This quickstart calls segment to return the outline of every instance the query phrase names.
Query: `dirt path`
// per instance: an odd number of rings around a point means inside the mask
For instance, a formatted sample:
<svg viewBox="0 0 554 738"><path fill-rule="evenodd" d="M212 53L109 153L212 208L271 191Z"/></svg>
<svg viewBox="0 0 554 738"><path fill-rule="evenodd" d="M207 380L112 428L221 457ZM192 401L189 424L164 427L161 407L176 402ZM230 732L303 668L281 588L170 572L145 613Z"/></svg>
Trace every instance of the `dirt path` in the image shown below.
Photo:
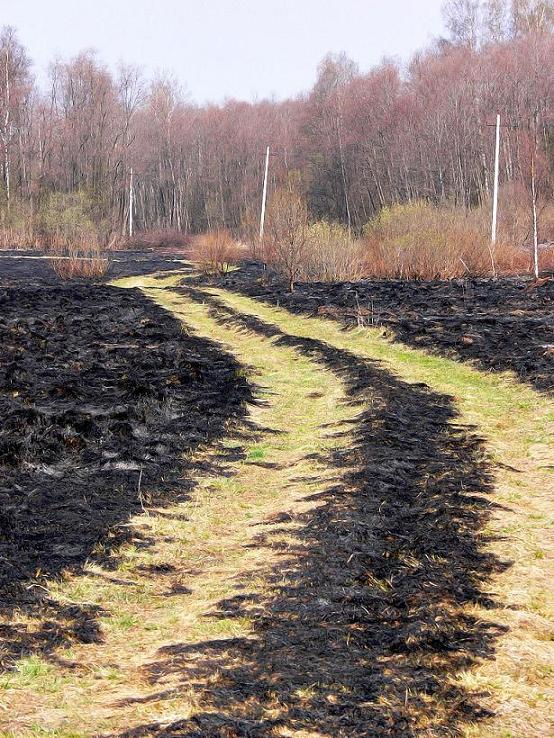
<svg viewBox="0 0 554 738"><path fill-rule="evenodd" d="M548 678L551 661L548 544L550 475L547 467L548 409L534 392L503 377L483 375L469 367L390 344L373 331L343 331L335 323L296 317L225 291L174 289L175 277L128 279L122 286L141 283L148 294L199 333L222 343L243 365L259 391L248 429L218 449L218 474L201 476L192 502L169 509L151 509L131 522L138 538L122 551L116 571L89 564L84 573L52 584L52 594L64 603L89 602L103 609L104 643L62 650L55 659L27 658L0 685L0 725L4 736L272 736L443 736L459 734L488 736L549 735ZM155 547L141 548L141 533L156 541ZM516 411L520 430L516 438L511 424Z"/></svg>

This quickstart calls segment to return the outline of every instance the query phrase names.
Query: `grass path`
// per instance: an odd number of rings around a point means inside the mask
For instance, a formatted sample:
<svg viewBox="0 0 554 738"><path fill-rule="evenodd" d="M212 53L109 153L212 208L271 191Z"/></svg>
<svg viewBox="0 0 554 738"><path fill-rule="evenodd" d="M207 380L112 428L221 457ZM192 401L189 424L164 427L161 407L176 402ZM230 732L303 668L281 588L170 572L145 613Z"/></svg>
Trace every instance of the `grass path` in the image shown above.
<svg viewBox="0 0 554 738"><path fill-rule="evenodd" d="M348 434L335 432L353 422L362 408L345 402L345 387L338 376L313 359L261 335L215 321L209 307L172 289L178 278L131 278L118 283L122 286L141 285L146 293L200 334L219 341L248 367L260 401L251 411L254 428L242 438L228 439L221 451L220 475L200 479L191 501L182 506L162 510L150 510L130 523L156 541L156 547L126 546L117 571L106 571L91 563L82 576L72 576L52 584L52 594L63 602L89 602L103 607L103 645L79 645L57 654L57 661L31 657L21 660L17 671L1 678L0 690L0 735L12 738L43 736L70 738L119 733L132 726L184 720L202 709L199 696L206 684L185 687L174 670L160 676L153 687L143 668L155 662L160 648L175 643L256 637L249 616L223 618L213 608L246 587L263 597L272 586L260 572L269 570L283 555L294 556L299 543L296 535L299 515L319 504L316 496L335 482L336 470L329 469L324 459L341 448L347 449L352 439ZM515 562L491 585L503 608L494 612L494 619L510 629L497 643L497 657L453 676L454 681L481 694L481 701L496 712L496 717L481 726L467 726L465 735L492 738L542 737L551 734L553 649L552 606L553 552L552 469L548 454L553 421L553 404L508 376L486 374L465 365L387 342L378 330L361 329L346 331L331 321L303 318L223 290L205 291L241 314L253 315L291 335L318 339L363 359L379 360L404 382L426 382L435 392L453 396L462 422L475 425L486 440L488 452L496 468L496 500L500 505L486 531L497 556ZM472 604L470 614L487 621L491 612ZM259 536L272 534L273 547L252 545ZM280 735L315 736L323 733L284 733Z"/></svg>

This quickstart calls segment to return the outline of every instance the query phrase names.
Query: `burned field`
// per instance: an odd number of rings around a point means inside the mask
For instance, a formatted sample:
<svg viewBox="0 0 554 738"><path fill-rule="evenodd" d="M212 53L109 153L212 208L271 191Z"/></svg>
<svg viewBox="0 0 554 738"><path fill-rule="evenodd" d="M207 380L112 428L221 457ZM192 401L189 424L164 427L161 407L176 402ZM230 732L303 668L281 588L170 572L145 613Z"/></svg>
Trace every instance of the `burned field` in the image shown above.
<svg viewBox="0 0 554 738"><path fill-rule="evenodd" d="M554 393L554 281L547 281L536 289L523 279L480 280L476 279L428 282L389 280L365 280L355 283L300 283L291 295L285 285L255 263L247 263L238 271L227 276L220 285L286 308L295 313L316 314L335 319L350 325L383 326L396 340L459 360L472 361L480 368L493 371L513 371L520 379L545 392Z"/></svg>
<svg viewBox="0 0 554 738"><path fill-rule="evenodd" d="M210 342L183 332L180 323L137 291L85 285L19 287L0 287L0 411L3 421L0 431L0 580L1 614L8 618L15 609L41 614L43 626L31 634L16 624L0 624L0 653L4 662L28 652L47 652L70 638L87 641L98 638L94 610L77 606L61 607L49 600L40 582L68 570L78 571L87 558L107 559L131 533L125 522L145 504L159 504L186 497L191 484L192 462L185 461L182 455L215 441L236 426L245 413L249 390L236 361ZM148 539L138 545L149 546Z"/></svg>
<svg viewBox="0 0 554 738"><path fill-rule="evenodd" d="M194 717L163 726L153 723L118 734L122 738L265 736L296 731L339 736L457 736L466 721L478 722L490 716L473 694L448 682L449 675L482 659L494 658L495 641L503 631L493 620L495 603L486 590L491 577L506 565L487 550L481 530L491 513L492 472L486 459L483 439L459 423L451 398L436 394L425 385L410 385L397 379L376 362L369 362L320 340L292 335L251 315L239 313L201 291L183 289L184 293L210 306L213 318L222 324L274 339L277 346L290 347L332 371L345 383L348 399L365 407L354 423L334 429L339 434L353 434L352 446L331 454L324 463L337 471L336 485L317 495L318 505L306 513L285 512L274 522L284 524L293 519L299 530L296 547L282 546L279 527L257 536L253 545L268 552L281 548L279 565L255 573L271 583L270 593L260 598L246 576L236 596L220 601L210 614L223 620L251 618L255 637L214 639L193 643L175 643L160 650L158 657L144 668L144 676L155 690L152 700L163 699L166 679L178 679L185 690L194 684L203 708ZM478 620L461 609L469 603L481 603L491 612L491 618Z"/></svg>
<svg viewBox="0 0 554 738"><path fill-rule="evenodd" d="M229 276L218 295L187 276L181 286L157 273L139 282L152 301L138 290L75 282L60 286L35 278L0 288L0 401L6 422L0 432L0 650L3 666L16 673L20 656L38 655L75 687L69 720L78 732L122 738L257 736L302 732L341 736L459 736L471 725L486 732L504 698L489 685L464 678L489 665L505 669L504 645L514 623L504 614L512 608L529 620L533 615L494 585L519 565L500 544L495 519L508 512L498 477L504 462L492 456L488 427L468 416L437 374L405 375L396 361L409 353L372 333L391 355L380 361L365 332L347 332L332 324L295 317L232 293L245 291L299 313L329 315L346 323L384 324L361 285L303 285L291 296L250 267ZM414 315L429 318L424 295L438 295L432 310L456 317L456 301L437 285L391 285L387 300L390 327L401 309L391 307L395 286L409 309L409 289L422 290ZM119 595L57 597L52 581L68 572L70 581L109 581L125 589L123 613L132 625L118 623ZM38 685L9 693L18 714L31 725L43 707L57 703ZM116 667L121 683L89 682L78 660ZM156 586L167 572L179 573L178 587ZM550 293L526 293L540 316L546 313L537 301ZM244 378L246 364L256 378L255 390ZM233 354L201 336L216 336ZM48 728L61 725L54 709ZM27 711L26 694L38 701Z"/></svg>
<svg viewBox="0 0 554 738"><path fill-rule="evenodd" d="M35 250L31 251L0 250L0 285L6 286L11 285L16 286L29 283L59 285L60 279L52 267L51 258L44 252ZM111 252L104 254L108 261L108 268L105 277L96 281L103 281L129 276L134 276L156 272L166 272L174 270L186 270L186 265L182 260L186 257L181 253L164 253L158 249L151 249L146 251L140 251L128 250Z"/></svg>

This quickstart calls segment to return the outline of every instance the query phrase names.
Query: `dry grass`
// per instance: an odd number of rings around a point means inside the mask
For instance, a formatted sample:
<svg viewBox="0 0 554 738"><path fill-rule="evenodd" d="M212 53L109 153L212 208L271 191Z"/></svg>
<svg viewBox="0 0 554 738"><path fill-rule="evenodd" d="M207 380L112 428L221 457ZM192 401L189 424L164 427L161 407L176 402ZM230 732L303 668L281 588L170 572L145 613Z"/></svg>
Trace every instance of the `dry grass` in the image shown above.
<svg viewBox="0 0 554 738"><path fill-rule="evenodd" d="M225 275L242 258L246 255L246 248L234 239L228 230L221 229L210 231L195 239L191 257L201 270L207 273Z"/></svg>
<svg viewBox="0 0 554 738"><path fill-rule="evenodd" d="M81 244L61 245L51 246L49 253L51 254L50 263L53 269L60 278L64 280L79 278L90 279L102 277L107 273L109 262L107 258L103 256L100 248L97 244L89 245L85 242Z"/></svg>

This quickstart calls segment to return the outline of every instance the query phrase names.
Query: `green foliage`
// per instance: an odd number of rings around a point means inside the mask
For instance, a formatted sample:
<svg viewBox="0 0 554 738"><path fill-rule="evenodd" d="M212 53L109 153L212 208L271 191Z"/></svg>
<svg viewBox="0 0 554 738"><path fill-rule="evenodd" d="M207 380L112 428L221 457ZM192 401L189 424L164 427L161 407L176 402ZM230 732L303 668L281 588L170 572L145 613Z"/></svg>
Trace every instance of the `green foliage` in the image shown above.
<svg viewBox="0 0 554 738"><path fill-rule="evenodd" d="M91 198L83 191L70 193L55 192L51 193L40 209L38 219L39 229L47 242L52 245L63 246L78 245L88 241L90 245L95 245L98 240L98 232L93 219L93 204Z"/></svg>
<svg viewBox="0 0 554 738"><path fill-rule="evenodd" d="M3 247L11 247L30 248L34 243L34 225L31 205L17 198L12 198L9 210L5 201L0 208L0 245Z"/></svg>

